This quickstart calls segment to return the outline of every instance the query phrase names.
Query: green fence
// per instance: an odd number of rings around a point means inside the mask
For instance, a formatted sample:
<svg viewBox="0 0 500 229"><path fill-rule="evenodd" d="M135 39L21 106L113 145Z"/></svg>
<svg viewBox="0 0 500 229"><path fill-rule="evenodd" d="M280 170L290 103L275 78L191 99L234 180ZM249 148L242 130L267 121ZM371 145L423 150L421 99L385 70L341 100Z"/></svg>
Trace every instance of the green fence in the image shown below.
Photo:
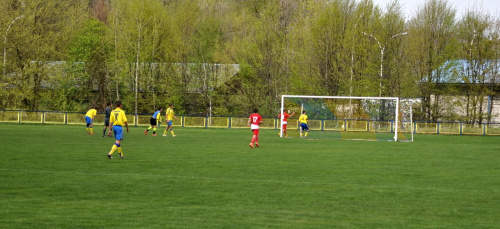
<svg viewBox="0 0 500 229"><path fill-rule="evenodd" d="M0 110L0 122L7 123L28 124L30 123L43 124L85 125L85 113L44 111L4 110ZM413 123L415 134L439 134L462 135L500 135L500 123L484 124L469 124L454 122L418 122ZM309 120L308 123L310 130L326 131L353 132L384 132L388 133L393 132L394 123L386 121L352 120ZM173 125L177 127L220 128L247 128L248 117L205 117L181 115L177 120L173 120ZM127 115L129 125L134 126L150 126L149 122L151 115ZM279 119L275 118L263 118L262 129L279 129ZM297 119L289 119L288 124L288 129L299 129L299 124ZM93 122L97 125L104 125L104 114L98 114Z"/></svg>

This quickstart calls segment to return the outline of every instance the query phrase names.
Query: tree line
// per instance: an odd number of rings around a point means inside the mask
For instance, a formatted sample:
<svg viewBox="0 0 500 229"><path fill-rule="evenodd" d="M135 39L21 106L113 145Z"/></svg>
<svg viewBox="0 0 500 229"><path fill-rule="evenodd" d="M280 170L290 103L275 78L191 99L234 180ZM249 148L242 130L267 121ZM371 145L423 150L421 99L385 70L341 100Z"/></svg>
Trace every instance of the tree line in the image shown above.
<svg viewBox="0 0 500 229"><path fill-rule="evenodd" d="M487 100L498 95L499 50L500 20L496 17L471 9L459 17L450 0L429 0L419 7L411 18L404 15L401 4L396 0L383 7L375 5L372 0L297 1L293 0L198 0L194 1L174 0L32 0L2 0L0 6L3 15L0 19L0 28L4 28L3 57L0 99L0 109L84 111L90 107L104 107L107 101L122 100L128 113L150 113L156 108L173 103L178 113L197 115L247 115L253 107L258 107L263 115L273 116L279 111L281 94L348 96L392 96L404 98L420 98L421 102L414 111L415 119L434 121L443 120L482 123L491 120L489 112L494 104Z"/></svg>

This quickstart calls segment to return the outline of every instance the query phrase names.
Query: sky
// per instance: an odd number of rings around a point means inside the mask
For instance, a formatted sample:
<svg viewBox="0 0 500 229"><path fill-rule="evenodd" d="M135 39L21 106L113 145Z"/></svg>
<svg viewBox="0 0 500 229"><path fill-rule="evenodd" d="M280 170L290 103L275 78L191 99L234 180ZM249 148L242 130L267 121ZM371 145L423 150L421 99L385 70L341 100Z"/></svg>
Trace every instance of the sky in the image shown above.
<svg viewBox="0 0 500 229"><path fill-rule="evenodd" d="M463 15L468 9L477 9L483 13L487 13L493 16L498 17L500 16L500 0L448 0L448 3L452 4L456 8L457 12L457 17ZM407 19L415 15L415 12L425 4L426 0L399 0L400 4L401 4L406 15L405 15ZM375 4L380 6L385 11L387 3L394 1L392 0L372 0Z"/></svg>

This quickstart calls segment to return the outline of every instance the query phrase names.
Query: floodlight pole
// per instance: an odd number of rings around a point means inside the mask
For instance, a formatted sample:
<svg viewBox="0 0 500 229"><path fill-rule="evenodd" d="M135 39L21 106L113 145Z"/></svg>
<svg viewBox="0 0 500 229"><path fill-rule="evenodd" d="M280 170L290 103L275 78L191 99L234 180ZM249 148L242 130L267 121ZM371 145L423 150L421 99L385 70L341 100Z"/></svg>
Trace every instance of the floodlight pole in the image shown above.
<svg viewBox="0 0 500 229"><path fill-rule="evenodd" d="M17 20L24 17L24 15L20 15L13 20L11 22L7 28L4 37L4 42L3 59L3 73L4 79L6 76L6 59L7 43L7 39L8 33L10 29L16 20Z"/></svg>
<svg viewBox="0 0 500 229"><path fill-rule="evenodd" d="M364 32L362 33L374 39L377 43L380 49L380 68L379 87L379 96L381 97L382 88L383 70L383 66L384 52L387 44L389 40L393 39L399 36L409 35L407 34L409 33L405 32L394 35L385 42L384 46L382 46L378 39L374 36L372 34L368 34Z"/></svg>
<svg viewBox="0 0 500 229"><path fill-rule="evenodd" d="M354 67L354 57L355 37L358 21L357 19L355 25L355 31L353 31L352 41L351 54L351 64L350 79L349 96L352 96L353 88L352 88L353 83ZM349 118L352 118L353 113L352 104L352 99L349 99L349 110L350 110L349 114ZM361 15L361 19L364 15L364 14L363 12Z"/></svg>

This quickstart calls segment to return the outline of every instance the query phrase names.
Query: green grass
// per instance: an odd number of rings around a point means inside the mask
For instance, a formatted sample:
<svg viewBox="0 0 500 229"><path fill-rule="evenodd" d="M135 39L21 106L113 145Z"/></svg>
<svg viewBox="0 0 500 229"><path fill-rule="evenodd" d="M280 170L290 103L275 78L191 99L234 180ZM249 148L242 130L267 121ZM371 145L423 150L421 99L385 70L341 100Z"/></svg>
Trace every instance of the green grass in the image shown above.
<svg viewBox="0 0 500 229"><path fill-rule="evenodd" d="M100 137L101 127L96 128L96 136L87 135L84 126L28 125L0 124L0 228L500 228L500 137L423 135L416 135L414 143L334 140L320 139L277 138L277 131L261 130L260 148L252 149L248 147L251 136L250 130L204 129L176 128L177 138L144 136L142 128L132 128L122 144L126 159L120 160L116 154L111 161L105 156L115 140Z"/></svg>

